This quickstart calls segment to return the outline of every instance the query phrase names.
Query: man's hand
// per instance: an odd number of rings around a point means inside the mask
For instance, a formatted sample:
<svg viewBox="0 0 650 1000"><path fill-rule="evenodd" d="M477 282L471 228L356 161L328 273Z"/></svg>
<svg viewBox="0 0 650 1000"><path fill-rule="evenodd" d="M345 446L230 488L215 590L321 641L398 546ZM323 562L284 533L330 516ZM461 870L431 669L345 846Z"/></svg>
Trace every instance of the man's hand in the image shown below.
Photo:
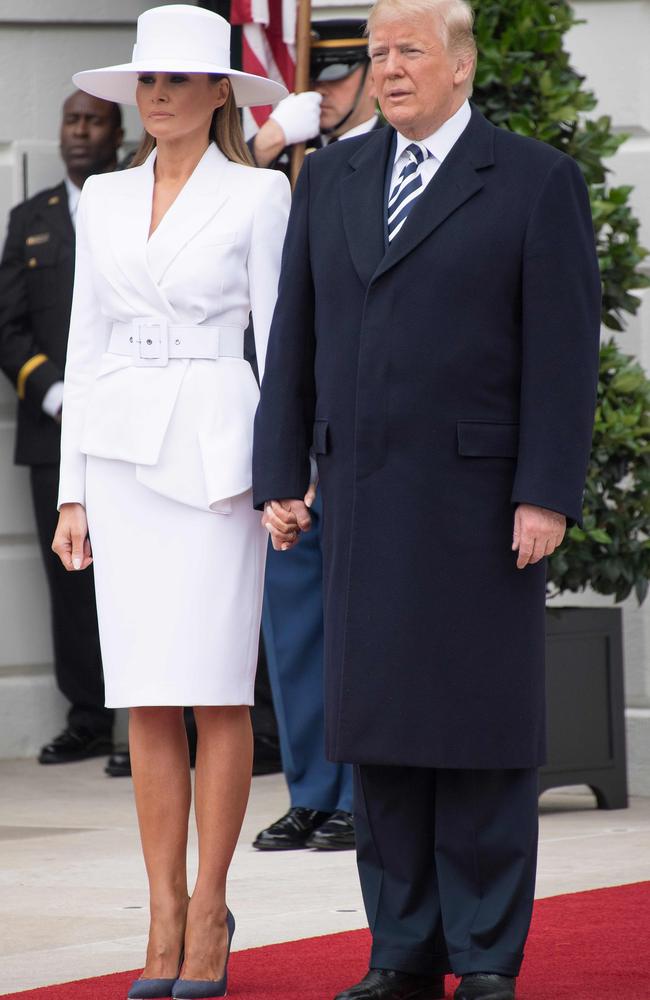
<svg viewBox="0 0 650 1000"><path fill-rule="evenodd" d="M59 518L52 545L52 549L59 557L66 570L71 571L85 569L93 562L89 539L85 509L80 503L67 503L61 505Z"/></svg>
<svg viewBox="0 0 650 1000"><path fill-rule="evenodd" d="M566 517L559 513L529 504L520 504L515 511L512 550L518 551L517 568L522 569L539 561L546 556L550 556L561 543L566 532Z"/></svg>
<svg viewBox="0 0 650 1000"><path fill-rule="evenodd" d="M301 531L308 531L311 526L311 519L305 500L291 499L266 502L262 522L269 532L274 550L285 551L293 547L299 540Z"/></svg>

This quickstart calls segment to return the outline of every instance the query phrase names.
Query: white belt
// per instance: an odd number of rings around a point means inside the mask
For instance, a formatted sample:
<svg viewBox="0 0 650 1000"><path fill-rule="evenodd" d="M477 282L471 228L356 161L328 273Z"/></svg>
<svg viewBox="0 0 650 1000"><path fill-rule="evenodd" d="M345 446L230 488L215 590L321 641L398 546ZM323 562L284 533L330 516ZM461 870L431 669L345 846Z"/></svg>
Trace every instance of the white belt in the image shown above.
<svg viewBox="0 0 650 1000"><path fill-rule="evenodd" d="M237 327L226 326L216 327L200 325L182 325L170 324L163 318L136 318L131 323L114 322L107 349L109 353L134 357L138 366L155 367L165 367L170 358L215 360L221 357L244 358L244 331Z"/></svg>

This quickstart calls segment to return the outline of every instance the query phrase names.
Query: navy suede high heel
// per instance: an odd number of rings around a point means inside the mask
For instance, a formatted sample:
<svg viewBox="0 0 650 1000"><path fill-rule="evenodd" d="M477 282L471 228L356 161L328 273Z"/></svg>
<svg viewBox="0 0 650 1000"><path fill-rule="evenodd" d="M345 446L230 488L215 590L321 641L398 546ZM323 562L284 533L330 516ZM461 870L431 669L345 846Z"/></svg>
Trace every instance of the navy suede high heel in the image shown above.
<svg viewBox="0 0 650 1000"><path fill-rule="evenodd" d="M131 985L128 993L127 1000L171 1000L173 988L177 981L177 977L173 978L141 979L135 980ZM185 952L181 952L181 956L179 962L179 973L183 962Z"/></svg>
<svg viewBox="0 0 650 1000"><path fill-rule="evenodd" d="M227 909L227 919L228 943L224 975L220 980L192 980L178 979L173 987L171 995L174 1000L217 1000L227 995L227 982L228 964L233 936L235 929L235 919L231 912Z"/></svg>
<svg viewBox="0 0 650 1000"><path fill-rule="evenodd" d="M161 978L159 979L138 979L133 982L129 990L127 1000L168 1000L173 997L172 991L177 979Z"/></svg>

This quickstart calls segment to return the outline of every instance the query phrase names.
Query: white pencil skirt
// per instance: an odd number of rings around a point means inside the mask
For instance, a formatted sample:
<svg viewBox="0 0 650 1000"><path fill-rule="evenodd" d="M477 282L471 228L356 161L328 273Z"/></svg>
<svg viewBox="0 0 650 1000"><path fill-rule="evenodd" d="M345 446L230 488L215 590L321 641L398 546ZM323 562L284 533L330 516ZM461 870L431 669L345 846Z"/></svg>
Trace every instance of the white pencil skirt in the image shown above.
<svg viewBox="0 0 650 1000"><path fill-rule="evenodd" d="M223 705L253 704L267 538L259 513L253 509L250 492L232 499L231 514L204 512L156 494L137 482L133 464L87 457L87 514L93 555L98 614L107 707Z"/></svg>

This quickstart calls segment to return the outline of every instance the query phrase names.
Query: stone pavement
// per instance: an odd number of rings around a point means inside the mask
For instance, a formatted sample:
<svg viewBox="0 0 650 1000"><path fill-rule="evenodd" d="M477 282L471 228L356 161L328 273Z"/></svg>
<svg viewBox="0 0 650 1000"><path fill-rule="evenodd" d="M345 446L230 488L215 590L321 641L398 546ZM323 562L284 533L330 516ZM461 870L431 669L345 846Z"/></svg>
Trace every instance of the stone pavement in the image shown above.
<svg viewBox="0 0 650 1000"><path fill-rule="evenodd" d="M143 961L148 921L146 883L140 853L130 779L110 779L103 775L103 759L68 765L44 767L30 760L0 762L0 961L2 989L7 992L138 967ZM248 812L231 871L229 902L238 919L237 949L366 926L352 851L332 854L309 851L262 855L249 845L258 830L287 810L288 801L282 775L255 778ZM593 796L585 789L567 789L548 793L541 799L541 841L538 892L539 897L650 879L650 798L633 799L629 810L609 812L595 810ZM191 869L196 865L196 842L191 838Z"/></svg>

